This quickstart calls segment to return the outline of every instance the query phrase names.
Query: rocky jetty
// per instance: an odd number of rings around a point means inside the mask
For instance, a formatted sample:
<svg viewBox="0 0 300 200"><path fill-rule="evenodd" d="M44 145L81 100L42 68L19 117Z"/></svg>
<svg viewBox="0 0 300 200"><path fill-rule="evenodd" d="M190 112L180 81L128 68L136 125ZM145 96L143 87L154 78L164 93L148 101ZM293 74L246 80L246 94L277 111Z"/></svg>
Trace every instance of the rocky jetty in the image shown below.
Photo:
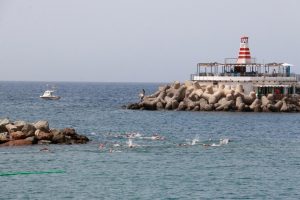
<svg viewBox="0 0 300 200"><path fill-rule="evenodd" d="M71 128L65 128L61 130L57 129L50 129L48 121L39 121L34 123L30 123L23 121L16 121L12 122L7 118L3 119L0 119L0 146L17 146L21 145L44 144L81 144L86 143L90 140L86 136L80 135L76 133L75 129Z"/></svg>
<svg viewBox="0 0 300 200"><path fill-rule="evenodd" d="M245 94L242 85L233 86L229 85L202 85L197 82L187 81L182 84L177 81L170 85L160 86L156 93L146 96L142 96L140 103L133 103L126 106L127 109L161 110L198 111L229 111L252 112L300 112L300 105L299 96L274 96L273 94L269 94L266 96L262 96L258 98L254 91L249 94Z"/></svg>

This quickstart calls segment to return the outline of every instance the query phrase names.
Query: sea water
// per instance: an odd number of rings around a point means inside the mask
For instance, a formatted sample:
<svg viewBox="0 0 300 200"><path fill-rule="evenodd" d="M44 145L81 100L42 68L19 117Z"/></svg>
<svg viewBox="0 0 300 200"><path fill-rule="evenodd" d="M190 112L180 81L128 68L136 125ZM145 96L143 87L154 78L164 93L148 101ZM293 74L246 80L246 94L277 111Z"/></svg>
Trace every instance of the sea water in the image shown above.
<svg viewBox="0 0 300 200"><path fill-rule="evenodd" d="M138 110L126 110L122 106L132 102L139 102L138 95L143 88L147 95L156 91L160 84L156 83L51 83L57 86L57 95L63 97L58 101L49 101L38 98L46 88L47 83L35 82L0 82L0 118L8 117L12 120L25 120L31 122L43 119L48 120L52 128L74 127L80 134L88 136L92 141L84 145L47 145L48 151L39 151L46 146L41 145L18 147L0 147L0 182L0 199L300 199L300 113L255 113L221 112L142 111ZM34 174L5 176L8 172L26 172L55 171L56 169L65 173ZM219 143L220 139L230 139L227 144ZM131 149L128 145L129 137L134 145ZM151 139L155 135L160 135L161 139ZM223 145L210 146L214 143ZM104 144L100 149L99 144Z"/></svg>

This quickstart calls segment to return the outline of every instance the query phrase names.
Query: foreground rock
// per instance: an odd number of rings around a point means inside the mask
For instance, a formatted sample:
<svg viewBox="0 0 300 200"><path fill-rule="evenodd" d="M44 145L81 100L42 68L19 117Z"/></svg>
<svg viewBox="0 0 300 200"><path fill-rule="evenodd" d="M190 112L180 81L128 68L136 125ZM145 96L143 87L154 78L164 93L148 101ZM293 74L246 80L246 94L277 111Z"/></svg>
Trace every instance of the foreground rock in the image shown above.
<svg viewBox="0 0 300 200"><path fill-rule="evenodd" d="M299 95L290 96L274 97L272 93L265 96L257 97L255 92L250 92L250 94L245 94L242 85L234 86L226 85L201 85L197 82L188 81L183 84L176 81L172 84L159 87L158 91L151 95L143 97L140 102L127 105L126 108L129 109L156 110L176 110L199 111L228 111L251 112L300 112L300 99Z"/></svg>
<svg viewBox="0 0 300 200"><path fill-rule="evenodd" d="M30 123L23 121L18 121L12 122L7 118L3 119L0 119L0 146L18 146L22 145L45 144L83 144L88 142L90 140L86 136L80 135L73 128L57 129L50 129L48 121L39 121L35 123Z"/></svg>

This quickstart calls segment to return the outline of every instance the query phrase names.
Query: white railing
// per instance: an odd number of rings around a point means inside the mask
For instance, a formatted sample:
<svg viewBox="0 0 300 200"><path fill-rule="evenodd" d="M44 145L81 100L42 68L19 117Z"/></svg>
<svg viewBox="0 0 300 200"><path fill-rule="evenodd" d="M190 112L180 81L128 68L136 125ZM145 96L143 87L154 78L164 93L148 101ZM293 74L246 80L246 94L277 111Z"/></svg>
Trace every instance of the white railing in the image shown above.
<svg viewBox="0 0 300 200"><path fill-rule="evenodd" d="M297 77L296 76L292 77L264 77L266 76L256 77L238 76L204 76L192 75L191 80L196 81L248 81L246 82L255 81L297 81ZM299 77L300 79L300 76Z"/></svg>

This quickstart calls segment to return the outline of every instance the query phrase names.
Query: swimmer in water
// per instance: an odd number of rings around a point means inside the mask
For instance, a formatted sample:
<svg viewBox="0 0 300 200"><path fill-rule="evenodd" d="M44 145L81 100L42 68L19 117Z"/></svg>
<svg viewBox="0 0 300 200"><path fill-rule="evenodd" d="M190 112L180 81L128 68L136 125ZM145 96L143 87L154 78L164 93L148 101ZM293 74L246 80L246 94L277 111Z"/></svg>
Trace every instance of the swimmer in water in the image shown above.
<svg viewBox="0 0 300 200"><path fill-rule="evenodd" d="M133 148L133 143L131 138L129 138L128 142L128 146L129 148Z"/></svg>
<svg viewBox="0 0 300 200"><path fill-rule="evenodd" d="M152 140L164 140L165 138L164 137L157 134L153 134L151 137Z"/></svg>
<svg viewBox="0 0 300 200"><path fill-rule="evenodd" d="M207 147L212 146L213 147L217 147L228 144L230 141L230 140L226 138L224 139L220 139L219 144L214 143L210 144L203 144L203 146Z"/></svg>
<svg viewBox="0 0 300 200"><path fill-rule="evenodd" d="M105 144L101 143L100 142L98 149L100 150L105 148Z"/></svg>
<svg viewBox="0 0 300 200"><path fill-rule="evenodd" d="M220 145L227 144L231 141L227 138L224 139L220 139Z"/></svg>
<svg viewBox="0 0 300 200"><path fill-rule="evenodd" d="M130 138L129 138L127 143L129 148L131 148L139 146L139 145L133 143L132 139Z"/></svg>
<svg viewBox="0 0 300 200"><path fill-rule="evenodd" d="M184 143L180 143L176 146L183 147L189 146L188 145Z"/></svg>
<svg viewBox="0 0 300 200"><path fill-rule="evenodd" d="M120 144L116 143L112 145L114 146L112 147L120 147Z"/></svg>

